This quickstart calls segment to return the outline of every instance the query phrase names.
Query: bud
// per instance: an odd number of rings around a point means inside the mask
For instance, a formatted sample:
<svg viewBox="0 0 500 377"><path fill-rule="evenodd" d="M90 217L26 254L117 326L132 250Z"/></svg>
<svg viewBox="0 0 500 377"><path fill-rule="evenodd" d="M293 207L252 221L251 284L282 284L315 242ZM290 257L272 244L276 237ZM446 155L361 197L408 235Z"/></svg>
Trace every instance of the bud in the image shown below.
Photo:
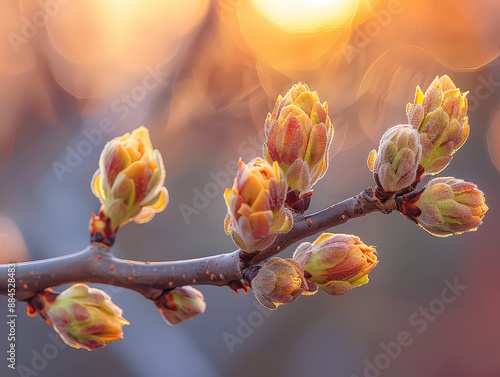
<svg viewBox="0 0 500 377"><path fill-rule="evenodd" d="M277 161L284 174L291 191L297 190L299 198L309 192L314 185L326 172L328 165L328 151L334 134L334 130L328 115L327 102L321 103L316 91L312 92L306 85L300 83L294 85L283 97L279 95L272 113L268 113L265 123L265 130L266 140L263 147L263 155L269 163Z"/></svg>
<svg viewBox="0 0 500 377"><path fill-rule="evenodd" d="M345 234L338 234L324 233L312 243L306 242L298 246L293 255L293 259L297 261L304 269L307 280L316 284L319 288L332 295L341 295L348 292L353 288L368 283L368 273L378 264L375 248L364 244L357 236Z"/></svg>
<svg viewBox="0 0 500 377"><path fill-rule="evenodd" d="M110 297L103 291L83 284L75 284L60 294L48 289L38 294L31 300L29 310L35 310L52 326L66 344L75 348L83 348L90 351L103 347L107 344L123 338L122 326L130 323L122 317L122 310L112 302Z"/></svg>
<svg viewBox="0 0 500 377"><path fill-rule="evenodd" d="M247 165L239 159L238 170L232 189L226 188L224 196L228 209L228 214L225 220L225 232L231 235L238 248L247 252L262 250L271 244L279 233L286 233L291 229L293 222L291 212L285 208L284 203L287 188L287 184L276 161L271 165L261 158L256 158Z"/></svg>
<svg viewBox="0 0 500 377"><path fill-rule="evenodd" d="M412 194L403 198L402 210L402 214L414 221L423 228L430 233L437 236L448 236L458 234L469 231L475 231L482 222L484 215L488 210L483 192L480 191L475 184L451 177L441 177L430 180L424 189L418 193Z"/></svg>
<svg viewBox="0 0 500 377"><path fill-rule="evenodd" d="M107 143L101 154L99 162L99 168L93 176L91 185L93 193L99 198L102 204L101 210L104 217L110 220L113 231L132 220L138 223L144 223L150 221L156 213L160 212L168 205L168 192L163 186L166 174L161 156L158 150L153 149L148 130L142 126L132 132L116 138Z"/></svg>
<svg viewBox="0 0 500 377"><path fill-rule="evenodd" d="M408 103L406 111L409 123L419 132L422 146L422 155L421 162L426 174L436 174L442 171L450 162L454 153L465 143L470 131L467 114L468 105L466 97L468 92L462 93L456 86L449 76L436 77L424 94L421 89L417 86L414 103Z"/></svg>
<svg viewBox="0 0 500 377"><path fill-rule="evenodd" d="M251 287L259 303L268 309L274 310L280 305L289 303L293 301L302 294L308 290L308 286L304 276L304 272L301 266L295 261L289 258L285 259L274 257L267 261L265 265L261 268L251 282Z"/></svg>
<svg viewBox="0 0 500 377"><path fill-rule="evenodd" d="M196 289L190 286L183 286L166 291L154 301L159 310L161 315L168 324L173 325L179 324L180 322L185 321L205 312L206 306L203 294Z"/></svg>
<svg viewBox="0 0 500 377"><path fill-rule="evenodd" d="M398 125L392 127L384 133L380 141L378 153L373 149L368 158L368 167L374 174L374 178L377 184L377 190L385 196L389 198L392 194L402 192L410 187L419 181L419 163L421 155L421 147L418 132L409 125Z"/></svg>

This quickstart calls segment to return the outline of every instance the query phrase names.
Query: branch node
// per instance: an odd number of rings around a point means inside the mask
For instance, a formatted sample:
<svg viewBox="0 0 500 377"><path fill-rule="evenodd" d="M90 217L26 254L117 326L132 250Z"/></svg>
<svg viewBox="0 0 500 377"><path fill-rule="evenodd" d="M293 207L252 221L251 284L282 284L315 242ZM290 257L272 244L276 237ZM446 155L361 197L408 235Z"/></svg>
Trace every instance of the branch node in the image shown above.
<svg viewBox="0 0 500 377"><path fill-rule="evenodd" d="M380 192L378 185L375 189L371 186L364 189L362 193L358 194L361 201L364 200L372 205L374 205L378 210L384 214L388 214L397 209L396 199L391 197L394 193ZM356 208L358 205L363 209L364 208L363 203L358 201Z"/></svg>

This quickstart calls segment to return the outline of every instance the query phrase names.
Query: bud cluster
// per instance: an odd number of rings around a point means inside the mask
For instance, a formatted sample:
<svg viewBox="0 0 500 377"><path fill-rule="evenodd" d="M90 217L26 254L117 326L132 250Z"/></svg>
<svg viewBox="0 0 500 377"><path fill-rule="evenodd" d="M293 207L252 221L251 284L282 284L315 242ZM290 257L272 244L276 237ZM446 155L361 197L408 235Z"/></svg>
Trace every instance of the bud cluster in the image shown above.
<svg viewBox="0 0 500 377"><path fill-rule="evenodd" d="M328 113L327 103L320 102L317 92L309 90L308 86L300 83L293 86L283 97L279 96L272 112L268 114L265 123L266 140L263 146L263 158L257 158L246 164L240 160L238 164L238 170L232 189L226 189L224 196L228 209L228 214L225 220L225 229L239 248L249 254L260 251L271 245L278 234L288 232L293 226L292 212L303 212L308 208L314 184L324 175L328 166L328 151L334 132Z"/></svg>
<svg viewBox="0 0 500 377"><path fill-rule="evenodd" d="M297 247L292 258L273 257L260 266L253 266L251 260L263 250L279 251L282 245L276 237L293 229L293 219L308 208L314 185L324 176L329 164L329 150L334 133L326 102L321 103L317 93L299 82L283 96L279 96L274 107L265 120L265 142L263 146L263 158L258 157L245 164L240 158L234 184L223 192L228 211L223 226L240 250L242 277L241 284L250 284L256 298L265 307L271 310L295 300L300 296L314 294L320 289L331 295L341 295L369 282L368 275L378 262L375 247L366 245L355 235L324 233L313 242L304 242ZM391 127L382 135L377 152L373 150L367 159L376 183L375 199L382 203L390 199L402 214L432 234L444 236L476 230L488 209L483 193L474 184L450 177L432 179L417 193L416 188L425 176L440 173L450 162L453 155L465 142L469 133L466 93L462 93L447 75L434 79L425 93L417 86L414 102L408 105L406 111L408 123ZM166 174L159 151L153 149L147 128L142 127L114 139L104 146L91 188L102 204L99 214L91 217L90 227L93 241L112 245L117 228L131 221L146 222L168 205L168 192L163 186ZM78 283L61 294L48 290L36 295L31 304L56 330L69 345L92 350L123 337L122 326L129 323L121 317L122 312L105 293ZM154 302L167 323L174 325L205 312L206 306L202 293L189 285L165 290ZM268 254L264 253L255 262L264 260ZM245 252L249 259L241 257Z"/></svg>
<svg viewBox="0 0 500 377"><path fill-rule="evenodd" d="M439 236L446 236L476 230L488 209L485 203L484 195L474 184L452 177L431 179L421 191L413 192L425 175L434 175L444 170L450 162L455 152L465 143L470 131L467 114L467 92L461 92L448 75L436 77L424 92L417 86L414 102L407 105L406 112L409 124L392 127L382 136L378 152L372 151L368 158L368 167L373 173L377 185L375 191L378 198L384 200L396 194L401 213L432 234Z"/></svg>
<svg viewBox="0 0 500 377"><path fill-rule="evenodd" d="M368 274L378 263L375 248L364 244L359 238L353 235L324 233L312 243L305 242L298 246L291 258L284 259L276 257L271 258L260 268L255 276L250 282L255 296L262 305L270 310L274 310L280 305L290 303L302 295L314 295L320 289L331 295L341 295L347 293L355 287L368 283Z"/></svg>

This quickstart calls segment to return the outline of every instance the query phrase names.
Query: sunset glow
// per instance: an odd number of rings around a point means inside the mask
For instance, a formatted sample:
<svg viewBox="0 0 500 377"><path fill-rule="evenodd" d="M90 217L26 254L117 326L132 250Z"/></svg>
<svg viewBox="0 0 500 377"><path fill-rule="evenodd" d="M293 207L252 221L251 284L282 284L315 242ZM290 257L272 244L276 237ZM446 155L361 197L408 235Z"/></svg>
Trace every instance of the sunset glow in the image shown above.
<svg viewBox="0 0 500 377"><path fill-rule="evenodd" d="M281 0L253 0L254 5L263 16L283 30L292 33L311 33L333 28L348 27L355 14L358 4L358 0L313 0L309 1L297 0L291 0L284 2Z"/></svg>

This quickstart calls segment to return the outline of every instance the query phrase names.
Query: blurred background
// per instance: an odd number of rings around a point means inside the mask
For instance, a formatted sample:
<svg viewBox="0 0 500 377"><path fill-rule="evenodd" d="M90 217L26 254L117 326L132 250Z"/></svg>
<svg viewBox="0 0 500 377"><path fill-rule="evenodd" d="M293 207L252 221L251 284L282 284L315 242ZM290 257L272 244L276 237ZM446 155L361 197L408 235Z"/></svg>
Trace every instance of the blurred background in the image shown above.
<svg viewBox="0 0 500 377"><path fill-rule="evenodd" d="M5 0L0 3L0 259L4 263L52 257L79 250L87 245L89 214L100 207L89 187L104 142L144 124L165 161L170 202L168 209L143 226L132 224L121 230L114 251L119 257L154 261L199 257L236 249L222 228L226 209L221 193L232 182L234 164L240 156L246 161L261 154L263 122L279 94L284 94L295 82L305 82L328 104L335 131L329 171L315 187L310 213L355 194L373 182L365 158L388 127L405 122L405 105L413 99L416 84L426 88L436 75L449 74L461 90L468 90L470 137L443 174L474 182L485 192L490 209L479 231L442 239L431 236L397 214L374 214L348 223L332 231L359 235L365 243L378 246L380 264L370 275L371 283L339 298L319 293L268 313L258 307L252 294L237 296L227 288L201 287L207 302L206 314L174 328L163 322L153 303L133 292L110 286L101 286L123 310L131 325L124 328L125 339L93 353L61 346L42 319L24 316L25 304L17 303L17 371L8 370L5 357L0 365L1 375L38 376L280 376L415 377L419 376L490 377L500 376L499 304L496 286L500 258L498 251L500 172L500 3L496 0L469 1L461 0L308 0L185 0L181 1L127 0ZM7 350L7 324L0 325L0 349ZM6 313L7 300L0 296L0 314Z"/></svg>

